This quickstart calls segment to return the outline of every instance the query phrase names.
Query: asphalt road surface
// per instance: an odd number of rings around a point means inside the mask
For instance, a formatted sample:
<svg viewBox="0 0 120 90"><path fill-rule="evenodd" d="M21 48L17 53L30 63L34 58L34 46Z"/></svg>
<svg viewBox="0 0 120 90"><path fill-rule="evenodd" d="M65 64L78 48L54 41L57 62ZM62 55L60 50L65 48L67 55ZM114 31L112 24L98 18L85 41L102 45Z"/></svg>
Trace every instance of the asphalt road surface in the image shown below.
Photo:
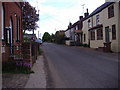
<svg viewBox="0 0 120 90"><path fill-rule="evenodd" d="M117 88L118 86L118 59L116 54L112 53L107 53L96 51L90 49L75 47L71 46L59 45L51 43L44 43L42 46L42 48L47 59L47 60L51 74L52 79L53 79L55 89L56 88Z"/></svg>

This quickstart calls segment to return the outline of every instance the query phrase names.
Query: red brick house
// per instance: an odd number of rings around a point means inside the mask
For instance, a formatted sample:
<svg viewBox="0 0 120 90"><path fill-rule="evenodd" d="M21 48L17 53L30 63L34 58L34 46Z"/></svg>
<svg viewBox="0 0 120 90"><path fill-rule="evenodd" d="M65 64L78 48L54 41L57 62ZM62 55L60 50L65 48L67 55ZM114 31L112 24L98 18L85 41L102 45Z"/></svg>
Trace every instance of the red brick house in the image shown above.
<svg viewBox="0 0 120 90"><path fill-rule="evenodd" d="M0 56L0 60L2 60L2 52L1 51L2 47L1 49L2 43L2 42L1 35L2 37L1 33L1 30L2 26L1 28L2 24L2 15L0 14ZM0 12L1 14L2 10L2 6L1 8L2 5L2 2L0 2Z"/></svg>
<svg viewBox="0 0 120 90"><path fill-rule="evenodd" d="M20 55L21 53L21 47L23 39L22 38L22 20L21 22L22 18L21 20L22 14L22 10L19 2L2 2L0 5L1 12L1 16L0 20L1 22L0 27L2 43L1 51L2 55L2 61L5 62L9 60L10 58L15 56L16 55Z"/></svg>

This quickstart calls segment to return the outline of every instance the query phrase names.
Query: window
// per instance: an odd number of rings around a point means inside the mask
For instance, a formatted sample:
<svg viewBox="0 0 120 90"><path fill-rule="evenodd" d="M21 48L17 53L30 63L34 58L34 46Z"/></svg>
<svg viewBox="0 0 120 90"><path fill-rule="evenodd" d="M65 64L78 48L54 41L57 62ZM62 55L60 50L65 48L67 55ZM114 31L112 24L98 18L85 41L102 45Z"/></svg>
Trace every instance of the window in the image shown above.
<svg viewBox="0 0 120 90"><path fill-rule="evenodd" d="M17 37L17 41L21 40L20 39L20 18L17 18L17 35L16 33Z"/></svg>
<svg viewBox="0 0 120 90"><path fill-rule="evenodd" d="M112 39L115 40L116 38L116 26L114 25L112 25Z"/></svg>
<svg viewBox="0 0 120 90"><path fill-rule="evenodd" d="M88 21L88 28L91 28L92 27L90 19Z"/></svg>
<svg viewBox="0 0 120 90"><path fill-rule="evenodd" d="M91 40L95 40L95 31L90 31L91 35Z"/></svg>
<svg viewBox="0 0 120 90"><path fill-rule="evenodd" d="M108 18L110 18L114 17L114 5L113 5L109 7L108 8Z"/></svg>
<svg viewBox="0 0 120 90"><path fill-rule="evenodd" d="M7 30L7 43L10 44L10 30Z"/></svg>
<svg viewBox="0 0 120 90"><path fill-rule="evenodd" d="M2 28L1 26L2 31L1 34L2 32L2 37L0 38L4 39L4 9L2 4L1 13L2 13L1 16L1 20Z"/></svg>
<svg viewBox="0 0 120 90"><path fill-rule="evenodd" d="M100 29L97 29L97 40L102 40L103 38L103 32L102 28L98 28Z"/></svg>
<svg viewBox="0 0 120 90"><path fill-rule="evenodd" d="M84 42L86 42L86 34L84 34Z"/></svg>
<svg viewBox="0 0 120 90"><path fill-rule="evenodd" d="M97 15L96 18L96 25L100 24L99 23L99 15Z"/></svg>
<svg viewBox="0 0 120 90"><path fill-rule="evenodd" d="M76 27L76 30L78 30L78 24Z"/></svg>

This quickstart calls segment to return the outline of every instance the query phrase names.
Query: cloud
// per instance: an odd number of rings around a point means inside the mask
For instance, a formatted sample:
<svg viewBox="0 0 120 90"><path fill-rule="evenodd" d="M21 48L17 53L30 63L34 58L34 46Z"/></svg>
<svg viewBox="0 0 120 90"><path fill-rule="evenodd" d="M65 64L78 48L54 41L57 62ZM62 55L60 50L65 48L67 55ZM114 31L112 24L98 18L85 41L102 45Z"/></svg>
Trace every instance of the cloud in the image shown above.
<svg viewBox="0 0 120 90"><path fill-rule="evenodd" d="M42 34L47 31L47 32L51 33L55 33L55 29L58 30L63 30L67 29L67 27L70 21L73 23L74 23L79 20L79 16L82 15L83 15L83 9L82 5L85 4L84 7L84 12L86 12L86 8L88 8L90 13L94 10L99 6L104 3L104 0L97 0L99 1L93 0L29 0L30 4L36 7L40 10L40 28L38 29Z"/></svg>

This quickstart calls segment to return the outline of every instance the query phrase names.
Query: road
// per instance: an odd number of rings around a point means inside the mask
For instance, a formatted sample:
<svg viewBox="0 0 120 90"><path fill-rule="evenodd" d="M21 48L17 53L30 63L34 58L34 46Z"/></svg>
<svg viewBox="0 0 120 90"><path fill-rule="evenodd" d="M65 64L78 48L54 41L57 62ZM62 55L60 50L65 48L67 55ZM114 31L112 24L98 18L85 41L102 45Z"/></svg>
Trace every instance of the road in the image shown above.
<svg viewBox="0 0 120 90"><path fill-rule="evenodd" d="M60 45L55 44L51 43L44 43L42 46L42 48L47 59L47 60L51 74L52 79L53 79L55 89L56 88L117 88L118 86L118 59L116 54L106 53L96 51L89 49L82 48L70 46Z"/></svg>

